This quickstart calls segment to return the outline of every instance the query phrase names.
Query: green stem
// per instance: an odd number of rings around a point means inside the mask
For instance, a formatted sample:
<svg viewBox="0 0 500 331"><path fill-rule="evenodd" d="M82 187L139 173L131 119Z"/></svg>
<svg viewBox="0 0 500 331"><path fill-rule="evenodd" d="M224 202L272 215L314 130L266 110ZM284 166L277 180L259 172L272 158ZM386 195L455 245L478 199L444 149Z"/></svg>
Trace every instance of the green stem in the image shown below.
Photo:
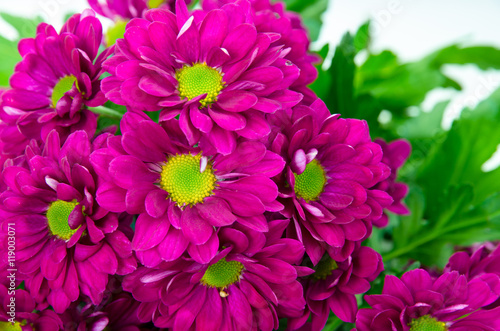
<svg viewBox="0 0 500 331"><path fill-rule="evenodd" d="M483 216L481 217L477 217L471 218L465 221L460 222L441 229L440 231L436 231L413 242L406 246L391 252L387 254L383 255L383 260L386 261L400 256L407 253L420 246L431 241L444 234L464 228L470 227L471 225L475 225L482 222L487 221L487 217ZM493 214L488 216L488 218L492 218L500 215L500 211L498 211Z"/></svg>
<svg viewBox="0 0 500 331"><path fill-rule="evenodd" d="M332 318L332 315L330 315L328 322L325 326L323 330L324 331L334 331L338 329L344 322L337 317Z"/></svg>
<svg viewBox="0 0 500 331"><path fill-rule="evenodd" d="M382 256L384 262L394 258L398 257L411 251L415 248L435 239L439 236L440 232L435 232L428 235L420 238L420 239L413 241L409 244L401 248L394 251L388 253Z"/></svg>
<svg viewBox="0 0 500 331"><path fill-rule="evenodd" d="M123 114L117 111L107 107L101 106L97 106L99 107L89 107L89 111L90 110L94 113L107 117L120 120L122 118Z"/></svg>

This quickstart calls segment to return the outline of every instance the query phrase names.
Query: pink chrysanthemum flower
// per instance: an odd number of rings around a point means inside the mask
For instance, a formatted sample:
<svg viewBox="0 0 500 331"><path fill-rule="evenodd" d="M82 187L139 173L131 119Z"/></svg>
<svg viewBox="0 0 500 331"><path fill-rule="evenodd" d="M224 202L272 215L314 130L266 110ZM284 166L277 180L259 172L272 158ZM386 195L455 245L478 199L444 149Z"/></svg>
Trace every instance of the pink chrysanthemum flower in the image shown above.
<svg viewBox="0 0 500 331"><path fill-rule="evenodd" d="M19 127L20 132L28 139L45 140L49 132L54 129L58 131L60 136L63 140L72 132L79 130L84 130L90 135L94 133L98 117L85 107L93 107L102 105L106 100L100 89L100 77L102 73L101 63L109 54L109 49L98 55L98 51L102 38L102 26L92 10L87 10L80 14L76 14L69 19L58 34L52 26L43 23L38 26L36 37L21 40L19 44L19 50L23 59L16 67L10 81L11 88L2 94L2 101L3 111L8 115L10 120L8 124ZM5 143L9 138L4 133L1 137Z"/></svg>
<svg viewBox="0 0 500 331"><path fill-rule="evenodd" d="M27 147L25 155L27 167L13 165L7 166L3 171L3 178L8 189L0 195L0 200L3 207L2 227L15 222L16 234L16 262L19 272L18 277L26 281L26 287L34 299L42 306L50 304L56 312L61 313L82 294L89 296L95 305L100 302L108 280L108 275L118 274L123 275L135 270L136 260L132 254L130 242L123 231L127 232L130 222L119 222L119 216L99 206L94 198L97 187L96 176L89 161L92 145L85 131L77 131L70 135L61 147L58 132L51 131L42 150L34 143ZM93 143L98 146L105 137L101 136ZM2 232L2 244L7 244L3 237L7 233Z"/></svg>
<svg viewBox="0 0 500 331"><path fill-rule="evenodd" d="M200 264L184 257L172 262L163 262L155 268L142 267L132 274L125 277L123 284L124 289L131 292L136 300L140 301L139 318L146 322L152 319L157 327L179 330L270 330L278 328L278 318L301 316L305 303L302 293L303 289L297 280L298 276L311 273L309 268L293 266L301 260L304 250L302 245L296 240L281 238L284 229L287 225L288 220L269 221L269 231L265 234L237 225L220 229L219 234L221 249L209 264Z"/></svg>
<svg viewBox="0 0 500 331"><path fill-rule="evenodd" d="M266 149L262 142L241 142L233 153L227 155L206 153L198 147L189 147L188 142L180 128L177 120L165 121L160 126L143 113L127 112L121 122L122 137L112 137L106 147L93 153L91 159L96 170L105 182L98 188L97 201L111 211L139 214L135 229L133 247L142 263L153 267L163 261L171 261L181 256L187 248L192 258L201 263L209 262L218 250L219 244L216 234L216 228L230 225L236 222L246 225L258 231L267 231L268 227L264 212L281 210L283 206L276 201L278 187L270 178L280 173L285 165L282 158Z"/></svg>
<svg viewBox="0 0 500 331"><path fill-rule="evenodd" d="M156 8L164 6L171 11L175 10L175 0L107 0L103 1L95 0L87 0L92 9L101 15L107 17L116 21L123 20L127 21L134 18L138 18L142 17L145 11L152 8ZM187 5L192 1L186 0Z"/></svg>
<svg viewBox="0 0 500 331"><path fill-rule="evenodd" d="M27 291L20 289L15 290L15 294L11 295L6 287L0 284L0 330L11 331L52 331L65 330L63 327L63 323L59 316L53 311L48 309L41 311L35 311L36 303ZM14 319L14 323L12 324L12 319ZM10 300L14 297L14 301Z"/></svg>
<svg viewBox="0 0 500 331"><path fill-rule="evenodd" d="M382 257L372 249L364 246L360 246L359 242L351 257L342 262L337 262L331 258L328 254L325 254L319 263L312 268L316 271L313 274L302 279L307 306L302 317L288 321L288 328L292 330L299 329L304 325L312 330L323 330L331 311L338 317L345 322L354 323L358 307L357 301L355 295L367 292L370 288L370 284L380 273L383 269ZM306 321L311 317L311 322Z"/></svg>
<svg viewBox="0 0 500 331"><path fill-rule="evenodd" d="M476 247L469 248L467 251L460 251L455 253L450 257L449 261L444 270L445 272L452 271L456 271L465 276L470 280L477 278L480 278L487 282L491 282L492 289L500 276L500 245L488 242ZM492 304L487 308L500 307L500 299ZM500 286L497 291L500 296Z"/></svg>
<svg viewBox="0 0 500 331"><path fill-rule="evenodd" d="M291 90L299 92L305 96L303 102L312 103L317 97L313 91L307 87L310 84L317 78L317 71L313 64L320 61L317 56L308 53L310 42L307 31L304 27L301 18L299 14L286 10L284 1L277 1L272 3L268 0L250 0L253 20L258 32L276 33L280 35L279 39L273 42L272 46L282 46L291 51L283 58L290 61L300 69L300 74L296 81L289 86ZM204 0L202 3L203 10L207 11L218 8L226 4L237 2L233 0Z"/></svg>
<svg viewBox="0 0 500 331"><path fill-rule="evenodd" d="M106 303L102 303L96 307L89 302L83 303L73 303L68 310L60 316L65 326L65 330L76 330L80 331L91 330L108 330L139 331L141 323L138 318L138 310L140 303L132 298L129 293L122 292L118 294L110 296Z"/></svg>
<svg viewBox="0 0 500 331"><path fill-rule="evenodd" d="M249 3L245 1L227 5L207 13L199 12L189 13L184 2L180 0L177 4L176 13L158 9L147 11L144 19L134 19L127 26L124 38L118 40L114 56L105 62L105 67L112 75L103 80L103 90L111 101L136 110L155 111L162 109L160 121L167 120L179 116L180 127L188 139L190 145L199 144L205 150L212 148L223 154L230 154L236 147L236 141L239 136L249 139L255 139L266 136L271 130L264 116L281 108L295 105L302 99L302 95L287 88L299 77L299 69L292 63L284 59L289 50L271 44L279 38L278 34L258 32L248 15Z"/></svg>
<svg viewBox="0 0 500 331"><path fill-rule="evenodd" d="M0 95L0 164L2 167L6 160L11 158L15 158L23 154L25 149L29 142L29 139L21 133L16 123L19 117L19 113L8 113L3 106L4 102L2 101ZM11 110L8 106L6 110Z"/></svg>
<svg viewBox="0 0 500 331"><path fill-rule="evenodd" d="M274 132L271 136L270 149L284 157L287 163L283 178L279 181L280 201L286 205L282 215L292 218L293 222L287 232L287 236L299 239L305 246L306 252L314 264L318 263L326 249L335 261L343 261L352 253L356 241L361 241L367 238L371 232L373 222L382 216L383 208L390 206L393 200L387 192L372 187L390 176L390 168L382 162L382 148L370 140L367 122L355 119L343 119L336 115L331 115L323 102L318 99L309 107L300 105L291 110L277 112L272 118Z"/></svg>
<svg viewBox="0 0 500 331"><path fill-rule="evenodd" d="M468 281L466 277L455 271L445 273L434 280L426 270L416 269L405 273L400 279L392 275L386 276L383 290L381 295L371 295L365 296L365 300L373 308L369 309L360 309L356 318L356 330L361 331L383 330L392 331L422 331L426 330L447 331L494 331L500 329L500 307L490 310L481 309L497 299L500 293L493 290L500 287L500 278L496 280L495 284L476 278Z"/></svg>
<svg viewBox="0 0 500 331"><path fill-rule="evenodd" d="M383 155L382 161L391 168L391 173L389 177L372 188L387 192L393 199L393 203L385 208L390 212L401 215L406 215L410 213L409 208L401 201L408 193L408 185L396 181L398 169L402 167L405 162L408 158L411 152L411 146L409 142L403 139L397 139L387 144L383 139L376 139L374 142L378 144L382 147ZM374 220L373 224L379 227L385 227L388 223L388 217L384 210L384 213L380 219Z"/></svg>

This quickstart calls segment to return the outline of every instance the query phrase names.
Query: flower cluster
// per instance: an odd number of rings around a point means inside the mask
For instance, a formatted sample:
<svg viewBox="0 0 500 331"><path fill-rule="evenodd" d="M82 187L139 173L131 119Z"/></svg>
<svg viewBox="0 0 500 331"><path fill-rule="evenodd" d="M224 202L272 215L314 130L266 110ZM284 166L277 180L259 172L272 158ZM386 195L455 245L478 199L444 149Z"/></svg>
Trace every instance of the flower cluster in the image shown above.
<svg viewBox="0 0 500 331"><path fill-rule="evenodd" d="M393 276L387 276L382 294L365 296L366 301L374 308L359 310L356 321L356 327L358 331L369 330L481 330L498 330L500 326L500 306L493 309L484 309L499 298L500 277L490 274L470 280L456 271L446 272L437 278L432 278L428 272L422 269L418 269L405 273L400 280Z"/></svg>
<svg viewBox="0 0 500 331"><path fill-rule="evenodd" d="M201 9L190 11L184 1L171 2L141 1L88 1L97 12L116 20L128 20L122 37L105 49L101 24L91 9L71 17L58 34L50 25L40 24L36 37L19 43L22 59L11 79L11 88L1 94L0 144L2 151L0 227L16 224L16 262L25 290L16 290L19 296L29 296L15 324L21 328L97 330L105 329L136 330L145 325L176 330L274 330L285 317L290 329L322 329L331 311L343 321L354 322L358 307L355 295L365 293L383 269L381 255L361 243L369 237L373 226L387 225L386 211L402 214L409 212L401 201L408 191L404 183L396 183L396 173L411 152L407 141L372 141L366 121L333 115L307 86L316 79L315 57L307 52L310 43L299 17L286 11L283 4L266 0L204 1ZM119 134L97 122L112 111L102 104L127 107L119 123ZM469 286L484 286L483 277ZM2 237L2 252L8 250Z"/></svg>
<svg viewBox="0 0 500 331"><path fill-rule="evenodd" d="M359 310L356 319L356 329L360 331L371 330L498 330L500 326L500 252L499 247L489 247L482 245L476 249L458 252L452 255L442 274L435 276L423 269L418 269L407 272L399 279L393 275L386 276L384 287L381 295L369 295L364 298L372 308Z"/></svg>

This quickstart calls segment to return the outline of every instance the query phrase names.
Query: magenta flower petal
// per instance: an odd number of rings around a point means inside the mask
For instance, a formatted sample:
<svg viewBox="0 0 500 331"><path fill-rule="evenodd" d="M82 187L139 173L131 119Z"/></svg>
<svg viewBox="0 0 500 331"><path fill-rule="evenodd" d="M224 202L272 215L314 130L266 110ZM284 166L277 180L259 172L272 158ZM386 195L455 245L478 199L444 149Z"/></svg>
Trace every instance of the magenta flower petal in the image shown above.
<svg viewBox="0 0 500 331"><path fill-rule="evenodd" d="M302 105L297 106L290 111L279 111L270 117L274 134L270 136L269 143L273 152L280 154L287 161L287 170L277 181L280 193L279 201L286 207L280 212L286 217L293 217L298 221L291 224L290 234L295 232L293 237L298 238L305 244L306 251L315 264L328 247L335 247L328 250L334 259L342 261L350 254L349 250L353 243L364 240L370 234L372 225L383 216L383 209L393 204L393 198L384 190L373 186L384 181L390 174L390 168L382 160L381 146L371 141L366 122L356 120L339 118L339 115L330 115L322 100L317 100L309 107ZM303 233L309 232L310 236Z"/></svg>
<svg viewBox="0 0 500 331"><path fill-rule="evenodd" d="M100 207L95 200L97 176L91 166L89 159L93 146L85 131L76 131L60 144L59 134L54 130L48 136L46 143L40 147L33 141L24 156L23 168L15 166L5 173L19 173L11 180L7 181L7 187L0 196L3 208L8 213L3 222L15 222L19 229L19 242L16 262L19 266L19 279L25 280L27 289L40 307L50 304L58 314L67 309L69 305L81 296L88 296L94 304L99 304L102 299L109 275L117 274L119 265L127 266L128 272L133 271L137 265L131 251L129 239L122 232L127 232L130 221L127 216L120 216ZM25 208L23 203L30 200L31 208ZM28 182L32 189L21 189ZM118 235L119 241L115 240Z"/></svg>
<svg viewBox="0 0 500 331"><path fill-rule="evenodd" d="M366 300L373 308L359 310L356 319L356 330L370 330L374 327L378 327L382 330L406 330L415 323L425 326L445 327L449 330L457 330L474 329L489 330L498 325L500 318L483 309L500 295L492 292L487 284L478 278L468 281L464 276L460 276L457 272L446 272L436 279L432 277L426 270L417 269L405 273L400 280L393 276L387 276L382 294L366 296ZM488 319L478 320L479 316L488 316Z"/></svg>
<svg viewBox="0 0 500 331"><path fill-rule="evenodd" d="M276 226L283 221L271 221L270 229L276 229L277 233L271 232L264 234L236 224L233 229L224 228L220 231L229 231L232 235L247 237L248 241L258 238L262 238L262 250L258 253L250 251L255 247L242 245L235 249L232 240L227 241L227 237L221 236L221 242L217 244L217 256L208 263L200 263L184 256L175 261L162 263L155 268L141 268L124 279L124 289L131 292L135 298L141 302L139 310L148 310L148 316L157 327L170 328L180 327L186 329L196 326L202 328L233 329L235 324L246 328L266 329L278 327L278 318L299 315L305 304L302 294L302 287L297 280L297 273L294 267L280 258L288 246L283 244L280 233L286 226ZM215 264L233 276L228 280L223 281L213 274ZM295 251L301 259L304 249ZM291 245L294 240L284 239ZM279 272L283 272L284 277L280 277ZM255 319L256 314L263 319ZM199 301L193 306L194 301Z"/></svg>
<svg viewBox="0 0 500 331"><path fill-rule="evenodd" d="M12 88L2 94L2 108L12 110L10 115L6 114L1 118L9 126L16 126L21 135L13 141L11 137L1 138L9 149L16 147L21 152L32 138L40 142L45 140L53 128L58 132L63 141L74 131L83 130L89 135L93 135L97 125L97 116L88 110L87 107L95 107L103 104L106 100L100 89L101 64L111 51L107 48L97 57L97 51L102 39L102 26L92 10L87 10L68 19L58 35L52 26L42 23L39 27L35 38L22 40L20 48L22 60L17 66L11 82Z"/></svg>
<svg viewBox="0 0 500 331"><path fill-rule="evenodd" d="M236 147L236 139L240 136L257 140L271 133L263 114L273 112L282 107L294 105L302 98L287 98L288 89L298 77L299 70L294 63L281 59L290 51L278 44L271 46L271 37L264 32L259 32L248 13L248 4L236 2L208 11L189 12L183 1L178 3L175 15L158 9L146 12L143 19L136 19L127 25L123 40L118 41L114 56L106 60L106 69L112 75L104 79L102 86L103 92L114 102L142 111L152 111L161 110L160 119L173 118L180 113L181 128L192 146L198 143L206 149L213 149L225 155L232 153ZM197 89L199 78L192 75L202 75L205 87ZM259 96L264 101L257 107ZM154 80L160 74L160 79Z"/></svg>

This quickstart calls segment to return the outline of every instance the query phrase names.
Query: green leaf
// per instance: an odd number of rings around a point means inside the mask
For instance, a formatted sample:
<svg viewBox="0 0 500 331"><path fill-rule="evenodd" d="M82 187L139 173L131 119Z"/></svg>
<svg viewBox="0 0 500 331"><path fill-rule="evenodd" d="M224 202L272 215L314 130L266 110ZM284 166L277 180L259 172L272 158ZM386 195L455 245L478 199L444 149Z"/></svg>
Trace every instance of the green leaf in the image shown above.
<svg viewBox="0 0 500 331"><path fill-rule="evenodd" d="M449 79L442 74L439 70L430 66L430 60L426 58L417 62L400 65L398 65L397 58L391 53L386 51L373 58L370 57L360 69L357 79L358 94L368 93L379 99L384 109L390 110L396 115L402 115L404 110L408 107L414 105L419 105L425 98L428 92L438 87L449 86Z"/></svg>
<svg viewBox="0 0 500 331"><path fill-rule="evenodd" d="M500 180L500 168L484 174L481 168L482 164L489 159L500 143L500 131L498 127L500 123L500 90L496 90L491 97L480 103L474 111L465 111L460 119L454 123L451 129L442 143L437 143L431 151L426 163L420 171L419 179L426 195L428 205L433 207L429 210L435 212L440 208L439 204L440 198L448 187L456 185L468 184L473 185L475 195L473 205L477 204L483 201L492 194L498 191Z"/></svg>
<svg viewBox="0 0 500 331"><path fill-rule="evenodd" d="M14 70L15 65L21 60L21 58L18 52L17 45L20 39L22 38L35 37L37 25L43 21L39 16L33 19L28 19L5 13L0 13L0 16L17 31L19 38L15 40L10 40L4 37L0 36L0 86L7 87L9 84L9 80Z"/></svg>
<svg viewBox="0 0 500 331"><path fill-rule="evenodd" d="M472 200L474 196L473 189L472 185L465 184L460 186L454 186L450 187L440 200L440 209L438 213L439 217L436 217L433 225L435 229L441 229L456 217L457 219L460 218L461 212L468 211Z"/></svg>
<svg viewBox="0 0 500 331"><path fill-rule="evenodd" d="M339 113L346 117L354 117L349 115L356 111L356 107L354 97L354 78L356 67L354 63L355 49L352 36L347 32L342 39L341 43L337 46L333 57L331 66L328 71L331 78L330 94L326 96L325 102L331 113Z"/></svg>
<svg viewBox="0 0 500 331"><path fill-rule="evenodd" d="M122 117L127 111L125 106L118 105L110 101L108 101L102 106L89 109L99 115L98 119L97 132L102 131L110 127L115 126L117 130L116 134L120 134L120 121Z"/></svg>
<svg viewBox="0 0 500 331"><path fill-rule="evenodd" d="M417 174L416 181L423 191L425 209L423 215L420 212L422 204L415 204L414 198L409 197L410 210L419 214L406 218L407 224L403 223L405 217L401 217L401 222L394 231L394 250L384 254L385 260L405 256L418 260L427 265L443 266L453 250L453 245L463 245L494 237L500 233L500 197L499 192L500 168L486 173L481 170L481 166L492 155L500 141L500 132L498 128L500 121L500 90L478 105L474 111L465 111L447 134L437 134L443 138L436 141Z"/></svg>
<svg viewBox="0 0 500 331"><path fill-rule="evenodd" d="M17 50L17 43L0 36L0 85L5 87L9 85L9 79L13 72L15 66L21 59L21 58Z"/></svg>
<svg viewBox="0 0 500 331"><path fill-rule="evenodd" d="M117 39L124 38L125 28L128 22L123 20L118 20L110 27L108 29L105 34L106 44L108 47L113 45L115 44Z"/></svg>
<svg viewBox="0 0 500 331"><path fill-rule="evenodd" d="M484 70L493 68L494 69L500 69L500 49L492 47L484 46L467 47L463 48L458 45L452 45L437 51L434 55L433 63L437 68L445 64L476 64L479 68Z"/></svg>
<svg viewBox="0 0 500 331"><path fill-rule="evenodd" d="M331 77L328 71L321 70L324 62L324 60L328 56L329 50L329 45L327 44L321 48L321 50L316 53L323 61L315 66L318 71L318 76L314 82L309 86L317 95L317 96L323 100L326 100L330 92L331 84Z"/></svg>
<svg viewBox="0 0 500 331"><path fill-rule="evenodd" d="M369 47L371 42L370 27L370 21L366 21L363 25L362 24L355 34L353 42L357 53L362 50L370 48Z"/></svg>
<svg viewBox="0 0 500 331"><path fill-rule="evenodd" d="M409 192L409 193L405 201L408 207L411 211L410 215L399 217L399 224L394 228L393 233L394 246L397 248L406 246L422 228L423 224L423 217L425 206L425 198L421 189L416 186L411 186Z"/></svg>

